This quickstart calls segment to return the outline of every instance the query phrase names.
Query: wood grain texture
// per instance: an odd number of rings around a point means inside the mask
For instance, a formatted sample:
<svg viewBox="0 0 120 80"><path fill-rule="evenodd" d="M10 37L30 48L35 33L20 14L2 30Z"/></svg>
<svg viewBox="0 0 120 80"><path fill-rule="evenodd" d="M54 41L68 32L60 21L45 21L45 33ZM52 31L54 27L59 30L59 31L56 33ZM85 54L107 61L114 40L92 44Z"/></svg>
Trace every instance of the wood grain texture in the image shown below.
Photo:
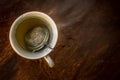
<svg viewBox="0 0 120 80"><path fill-rule="evenodd" d="M119 80L120 76L120 8L119 4L120 4L118 0L64 0L0 0L0 80ZM58 28L59 34L59 38L56 46L54 50L50 54L50 55L53 59L55 61L55 65L52 69L48 67L48 66L44 59L34 60L30 60L22 58L15 53L11 47L9 40L9 33L10 27L14 20L19 16L24 13L29 11L40 11L45 13L52 17L56 23Z"/></svg>

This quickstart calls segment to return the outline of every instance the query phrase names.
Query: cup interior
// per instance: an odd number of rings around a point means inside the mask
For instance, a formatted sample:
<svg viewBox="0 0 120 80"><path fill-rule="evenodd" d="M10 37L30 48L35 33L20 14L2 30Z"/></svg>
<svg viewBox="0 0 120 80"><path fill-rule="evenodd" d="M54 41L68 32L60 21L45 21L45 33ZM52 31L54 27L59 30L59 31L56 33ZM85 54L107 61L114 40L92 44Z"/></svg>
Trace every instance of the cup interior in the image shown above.
<svg viewBox="0 0 120 80"><path fill-rule="evenodd" d="M46 29L48 25L45 25L47 24L40 19L36 18L29 18L24 20L20 23L19 23L17 28L16 29L15 37L18 43L23 49L27 50L27 47L25 43L25 35L27 32L35 27L39 26L46 27Z"/></svg>

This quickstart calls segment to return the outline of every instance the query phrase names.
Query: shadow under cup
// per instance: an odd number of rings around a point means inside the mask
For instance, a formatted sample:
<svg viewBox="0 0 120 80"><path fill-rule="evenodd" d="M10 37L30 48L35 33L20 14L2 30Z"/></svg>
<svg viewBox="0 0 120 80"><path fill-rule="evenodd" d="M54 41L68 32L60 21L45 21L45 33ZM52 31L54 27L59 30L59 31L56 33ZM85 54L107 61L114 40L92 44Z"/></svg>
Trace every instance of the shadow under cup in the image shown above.
<svg viewBox="0 0 120 80"><path fill-rule="evenodd" d="M25 58L32 59L37 59L43 57L47 55L51 52L55 45L56 41L56 40L53 39L54 35L53 34L53 30L52 26L57 26L55 25L50 23L48 18L48 22L44 17L40 17L35 15L22 15L22 16L15 20L14 24L13 22L11 33L12 31L11 36L12 36L11 39L13 49L21 56ZM27 49L25 41L25 34L30 30L35 27L40 26L41 26L41 25L47 28L49 32L50 36L49 34L49 37L47 46L45 46L40 50L36 52L33 52ZM55 32L55 35L57 35L56 33L58 32Z"/></svg>

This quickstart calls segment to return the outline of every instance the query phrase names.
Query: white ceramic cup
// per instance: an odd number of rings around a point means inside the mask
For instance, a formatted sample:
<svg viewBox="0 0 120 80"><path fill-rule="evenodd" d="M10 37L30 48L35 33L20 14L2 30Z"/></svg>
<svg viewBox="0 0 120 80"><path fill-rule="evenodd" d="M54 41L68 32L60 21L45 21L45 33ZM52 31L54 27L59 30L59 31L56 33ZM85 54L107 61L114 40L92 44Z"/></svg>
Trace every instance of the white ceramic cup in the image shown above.
<svg viewBox="0 0 120 80"><path fill-rule="evenodd" d="M44 58L48 64L50 66L48 67L53 67L54 65L54 63L50 56L48 54L52 51L56 44L58 36L58 33L57 28L55 22L46 14L41 12L35 11L31 11L33 12L28 12L23 14L16 19L13 23L10 29L9 38L10 39L10 43L14 51L19 55L24 58L31 59L37 59ZM29 28L29 26L39 24L39 20L40 22L42 21L47 27L49 31L50 35L49 40L46 46L47 47L45 47L42 49L36 52L32 52L27 50L28 49L25 49L20 45L19 40L21 40L21 45L23 41L23 39L22 39L25 33ZM17 33L20 37L18 39L16 36ZM24 22L26 21L27 21L25 25ZM33 22L32 20L33 18ZM36 21L37 19L37 23ZM21 25L23 26L20 26Z"/></svg>

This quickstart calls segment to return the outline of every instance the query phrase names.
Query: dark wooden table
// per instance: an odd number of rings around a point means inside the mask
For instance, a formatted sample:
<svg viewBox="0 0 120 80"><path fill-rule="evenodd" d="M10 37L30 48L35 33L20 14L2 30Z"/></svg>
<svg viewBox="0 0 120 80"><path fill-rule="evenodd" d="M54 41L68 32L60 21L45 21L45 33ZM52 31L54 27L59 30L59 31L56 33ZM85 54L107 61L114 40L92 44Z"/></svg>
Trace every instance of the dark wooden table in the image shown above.
<svg viewBox="0 0 120 80"><path fill-rule="evenodd" d="M120 6L119 0L0 0L0 80L120 80L120 26ZM47 64L44 59L34 60L28 60L21 57L16 54L11 47L9 40L9 33L10 27L14 20L19 16L24 13L29 11L40 11L45 13L52 17L56 23L58 28L59 34L59 38L56 46L54 50L50 54L50 55L53 59L55 61L55 65L53 68L49 68Z"/></svg>

